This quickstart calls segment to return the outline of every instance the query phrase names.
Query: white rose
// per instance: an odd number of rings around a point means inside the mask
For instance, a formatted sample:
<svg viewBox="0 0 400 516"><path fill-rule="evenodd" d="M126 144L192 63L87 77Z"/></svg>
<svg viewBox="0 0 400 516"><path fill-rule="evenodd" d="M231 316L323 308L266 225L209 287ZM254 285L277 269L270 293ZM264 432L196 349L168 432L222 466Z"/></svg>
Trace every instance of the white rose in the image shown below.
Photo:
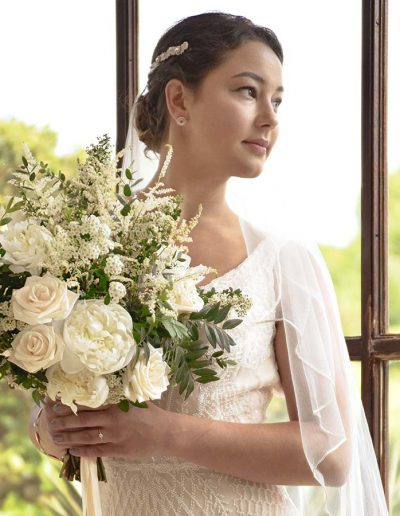
<svg viewBox="0 0 400 516"><path fill-rule="evenodd" d="M64 321L63 336L66 347L61 365L66 372L76 373L86 366L93 374L99 375L111 373L121 369L130 362L136 350L136 343L132 335L133 323L129 312L116 303L104 304L103 300L92 299L78 301L69 317Z"/></svg>
<svg viewBox="0 0 400 516"><path fill-rule="evenodd" d="M61 336L57 334L52 326L44 325L39 325L27 328L18 333L11 344L11 348L2 353L2 355L8 357L8 360L28 372L33 373L53 365L61 360L65 346Z"/></svg>
<svg viewBox="0 0 400 516"><path fill-rule="evenodd" d="M178 313L185 312L198 312L203 308L204 302L197 291L196 287L192 279L184 278L174 282L172 290L169 294L168 302Z"/></svg>
<svg viewBox="0 0 400 516"><path fill-rule="evenodd" d="M147 365L143 349L137 362L133 367L133 361L129 364L123 375L123 391L126 398L132 401L136 401L143 402L147 400L159 399L161 395L167 388L169 381L167 376L170 369L168 365L162 358L162 350L159 348L155 349L151 344L148 344L150 351L150 355Z"/></svg>
<svg viewBox="0 0 400 516"><path fill-rule="evenodd" d="M47 369L45 373L48 380L47 389L47 393L52 400L60 399L62 403L69 406L76 415L77 413L77 407L75 403L89 407L96 408L104 404L108 396L109 388L105 377L93 374L85 368L77 374L71 374L65 373L58 363Z"/></svg>
<svg viewBox="0 0 400 516"><path fill-rule="evenodd" d="M15 319L25 322L32 325L50 323L54 320L65 319L70 313L80 295L68 290L66 282L60 280L47 273L44 277L36 276L31 276L27 278L24 287L13 290L11 304Z"/></svg>
<svg viewBox="0 0 400 516"><path fill-rule="evenodd" d="M41 274L44 261L47 253L46 246L46 242L50 242L53 238L52 234L44 227L31 220L23 220L20 213L14 216L12 221L7 226L7 230L0 233L0 243L6 252L1 259L3 263L8 264L11 271L17 273L28 271L32 275L37 275Z"/></svg>

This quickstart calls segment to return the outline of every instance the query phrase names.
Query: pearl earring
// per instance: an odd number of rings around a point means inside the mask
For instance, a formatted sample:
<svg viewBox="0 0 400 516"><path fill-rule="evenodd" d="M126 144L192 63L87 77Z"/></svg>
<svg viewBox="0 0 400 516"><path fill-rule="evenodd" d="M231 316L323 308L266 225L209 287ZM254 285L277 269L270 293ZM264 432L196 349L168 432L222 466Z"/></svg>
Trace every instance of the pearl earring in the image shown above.
<svg viewBox="0 0 400 516"><path fill-rule="evenodd" d="M181 126L185 125L187 120L183 116L179 116L176 120L177 124Z"/></svg>

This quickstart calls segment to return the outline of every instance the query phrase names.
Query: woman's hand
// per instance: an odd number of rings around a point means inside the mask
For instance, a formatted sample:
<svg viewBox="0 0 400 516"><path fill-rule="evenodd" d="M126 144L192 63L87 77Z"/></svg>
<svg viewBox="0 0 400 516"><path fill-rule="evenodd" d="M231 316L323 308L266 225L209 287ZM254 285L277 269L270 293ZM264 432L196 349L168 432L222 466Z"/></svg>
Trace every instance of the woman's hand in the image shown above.
<svg viewBox="0 0 400 516"><path fill-rule="evenodd" d="M139 408L131 406L127 412L122 411L117 405L107 405L94 409L88 407L77 405L78 409L76 416L69 407L60 402L56 403L46 396L44 411L46 415L49 433L55 445L64 448L69 448L71 454L87 457L100 457L104 456L130 458L132 459L163 455L165 451L167 429L172 423L173 413L160 408L151 402L147 402L149 408ZM99 431L103 434L103 438L99 437Z"/></svg>

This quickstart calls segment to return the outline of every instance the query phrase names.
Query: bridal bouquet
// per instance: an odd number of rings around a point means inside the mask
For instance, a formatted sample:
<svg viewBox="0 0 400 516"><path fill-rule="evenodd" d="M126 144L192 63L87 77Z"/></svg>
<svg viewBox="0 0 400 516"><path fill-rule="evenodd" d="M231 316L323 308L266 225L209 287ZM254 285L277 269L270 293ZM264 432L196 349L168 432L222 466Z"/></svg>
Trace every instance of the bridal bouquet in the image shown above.
<svg viewBox="0 0 400 516"><path fill-rule="evenodd" d="M131 190L138 183L130 169L121 170L117 165L125 149L112 158L108 135L103 135L96 144L86 148L87 160L83 163L78 162L76 179L67 180L62 172L55 174L46 163L35 159L25 144L21 165L13 174L10 183L18 188L18 196L7 199L8 204L0 208L0 379L5 379L10 387L30 390L38 406L46 395L67 405L77 414L76 403L93 408L106 404L118 404L121 410L128 411L130 405L146 408L146 401L160 398L169 385L176 386L185 398L191 394L196 382L205 383L218 380L218 370L234 362L227 355L235 343L228 331L240 324L252 303L240 290L230 288L218 293L213 288L206 292L195 285L214 269L201 265L192 268L185 243L191 241L190 232L197 223L202 210L201 203L197 215L188 221L178 221L183 196L169 194L175 190L163 188L160 180L165 174L173 153L171 145L156 186L141 191L142 199ZM59 475L70 480L81 480L80 469L85 458L74 457L67 452ZM102 462L99 457L96 464L99 480L107 480Z"/></svg>

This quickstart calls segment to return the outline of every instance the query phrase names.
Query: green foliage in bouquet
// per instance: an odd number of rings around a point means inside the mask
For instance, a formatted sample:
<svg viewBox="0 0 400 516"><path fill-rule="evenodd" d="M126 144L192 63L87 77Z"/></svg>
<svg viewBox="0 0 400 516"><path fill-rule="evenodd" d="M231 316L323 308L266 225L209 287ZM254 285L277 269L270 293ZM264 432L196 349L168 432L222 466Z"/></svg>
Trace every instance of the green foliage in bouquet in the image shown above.
<svg viewBox="0 0 400 516"><path fill-rule="evenodd" d="M168 382L187 398L193 392L195 385L219 380L218 372L235 363L228 355L235 343L229 332L241 323L252 301L239 290L230 288L217 293L213 287L207 292L195 285L208 273L217 271L202 265L191 267L185 243L191 241L190 232L197 223L203 207L190 221L180 220L183 196L170 194L175 190L163 187L162 179L172 158L173 150L171 145L156 186L140 191L140 197L132 190L142 179L135 179L132 170L118 168L117 164L125 149L112 158L109 135L103 135L98 144L87 147L87 160L81 164L78 158L77 176L67 180L62 172L54 173L47 164L34 158L27 146L20 165L9 182L18 188L18 197L11 197L6 205L0 208L0 379L5 379L10 386L30 391L38 406L47 394L74 408L73 381L80 382L79 372L70 377L78 361L86 379L92 381L87 401L78 400L83 405L118 404L121 410L128 410L130 405L146 408L146 397L133 395L130 380L139 362L145 368L150 358L163 361ZM95 316L90 307L103 312L105 320L118 320L118 339L109 341L94 338L97 353L82 350L73 342L80 330L86 339L85 321ZM22 337L28 340L30 331L46 331L42 341L46 341L49 322L56 348L52 361L38 367L31 355L24 361ZM27 295L28 303L36 289L62 297L52 320L48 305L45 314L38 314L37 305L27 308L18 295ZM68 455L62 472L68 479L79 478L79 459ZM101 392L96 393L99 378L103 382ZM99 461L99 476L106 476ZM120 360L113 363L113 357L119 353Z"/></svg>

